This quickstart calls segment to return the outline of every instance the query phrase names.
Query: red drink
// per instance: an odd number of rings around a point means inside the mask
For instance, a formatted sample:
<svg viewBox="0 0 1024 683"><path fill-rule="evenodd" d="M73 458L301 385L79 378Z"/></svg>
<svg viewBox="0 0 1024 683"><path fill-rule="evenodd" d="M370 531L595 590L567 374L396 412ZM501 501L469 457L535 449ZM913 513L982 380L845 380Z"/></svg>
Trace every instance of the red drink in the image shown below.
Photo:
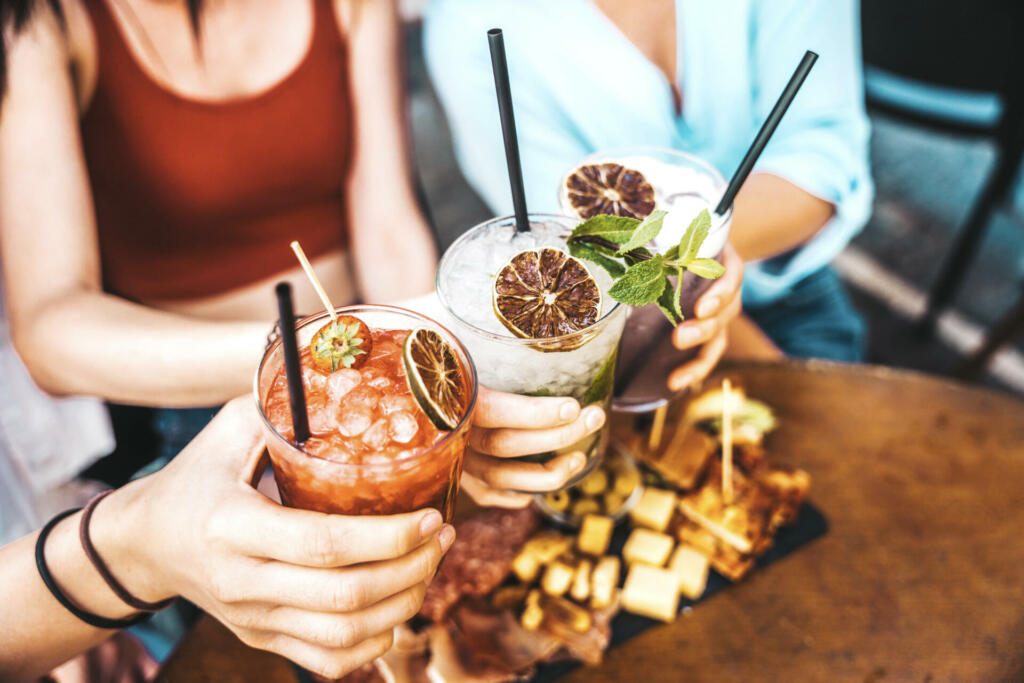
<svg viewBox="0 0 1024 683"><path fill-rule="evenodd" d="M292 507L347 515L387 515L433 506L449 519L455 500L475 395L475 371L458 342L440 326L413 313L390 307L361 306L338 309L339 315L356 315L371 328L373 347L365 362L357 369L323 370L311 363L307 340L327 321L327 313L300 322L298 336L311 437L301 450L294 446L287 385L279 343L270 348L257 375L257 393L268 429L267 444L283 503ZM464 417L452 432L437 429L410 393L402 358L402 345L411 330L407 327L428 327L437 331L456 349L463 371L464 395L470 398Z"/></svg>

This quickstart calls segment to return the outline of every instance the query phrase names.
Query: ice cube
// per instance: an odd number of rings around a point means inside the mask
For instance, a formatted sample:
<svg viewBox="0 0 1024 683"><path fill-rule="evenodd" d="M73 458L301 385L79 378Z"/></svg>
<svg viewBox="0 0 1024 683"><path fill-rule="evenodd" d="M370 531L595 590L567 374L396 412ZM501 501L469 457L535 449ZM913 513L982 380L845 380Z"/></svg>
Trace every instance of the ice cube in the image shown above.
<svg viewBox="0 0 1024 683"><path fill-rule="evenodd" d="M391 438L398 443L407 443L413 439L419 429L419 425L414 415L408 412L403 411L391 414L388 418L388 430Z"/></svg>
<svg viewBox="0 0 1024 683"><path fill-rule="evenodd" d="M387 377L381 376L377 376L370 379L365 383L369 386L378 389L383 390L391 386L391 381Z"/></svg>
<svg viewBox="0 0 1024 683"><path fill-rule="evenodd" d="M308 420L310 431L315 434L321 434L329 432L336 428L336 423L333 411L317 406L311 404L307 409L308 415Z"/></svg>
<svg viewBox="0 0 1024 683"><path fill-rule="evenodd" d="M362 377L358 371L350 369L339 369L331 374L326 380L328 397L332 403L337 403L347 394L361 383Z"/></svg>
<svg viewBox="0 0 1024 683"><path fill-rule="evenodd" d="M415 412L415 406L410 395L406 394L390 394L384 396L380 401L379 406L384 415L389 415L400 411Z"/></svg>
<svg viewBox="0 0 1024 683"><path fill-rule="evenodd" d="M303 367L303 381L307 394L322 391L325 385L327 378L321 373L308 367Z"/></svg>
<svg viewBox="0 0 1024 683"><path fill-rule="evenodd" d="M389 441L388 428L388 420L384 418L380 418L375 422L363 433L362 438L363 442L370 448L376 450L380 449Z"/></svg>
<svg viewBox="0 0 1024 683"><path fill-rule="evenodd" d="M348 407L341 410L338 416L337 422L338 430L341 434L347 437L353 437L363 433L372 425L371 412L365 408L355 407Z"/></svg>
<svg viewBox="0 0 1024 683"><path fill-rule="evenodd" d="M391 341L383 340L374 344L372 349L371 356L372 359L391 357L400 353L401 349L399 345Z"/></svg>
<svg viewBox="0 0 1024 683"><path fill-rule="evenodd" d="M352 390L346 395L343 408L352 409L363 409L369 412L375 411L381 399L381 394L377 389L363 384Z"/></svg>

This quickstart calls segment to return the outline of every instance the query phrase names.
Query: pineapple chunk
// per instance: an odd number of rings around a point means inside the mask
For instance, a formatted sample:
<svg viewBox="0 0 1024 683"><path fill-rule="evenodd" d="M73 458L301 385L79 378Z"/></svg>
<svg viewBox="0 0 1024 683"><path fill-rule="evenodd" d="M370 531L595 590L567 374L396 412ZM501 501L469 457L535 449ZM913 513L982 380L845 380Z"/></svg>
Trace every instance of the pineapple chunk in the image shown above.
<svg viewBox="0 0 1024 683"><path fill-rule="evenodd" d="M596 498L581 498L572 505L571 512L572 516L581 517L590 514L600 514L601 510L601 504Z"/></svg>
<svg viewBox="0 0 1024 683"><path fill-rule="evenodd" d="M526 601L526 605L521 616L521 624L524 629L532 631L538 629L544 618L544 612L540 604L540 591L534 590L528 594Z"/></svg>
<svg viewBox="0 0 1024 683"><path fill-rule="evenodd" d="M668 526L676 507L677 497L675 493L668 490L656 488L646 488L640 499L630 512L631 519L634 524L663 532Z"/></svg>
<svg viewBox="0 0 1024 683"><path fill-rule="evenodd" d="M603 497L603 503L606 514L612 515L619 511L625 502L625 498L614 492L608 492Z"/></svg>
<svg viewBox="0 0 1024 683"><path fill-rule="evenodd" d="M591 496L596 496L604 493L608 486L608 475L605 470L598 468L586 477L579 483L578 488L584 495Z"/></svg>
<svg viewBox="0 0 1024 683"><path fill-rule="evenodd" d="M541 580L541 587L546 594L554 596L560 596L568 591L572 583L575 572L574 568L559 560L548 565Z"/></svg>
<svg viewBox="0 0 1024 683"><path fill-rule="evenodd" d="M658 567L663 567L675 544L673 538L669 535L641 528L635 528L627 540L623 549L623 558L628 565L632 565L636 563L642 563Z"/></svg>
<svg viewBox="0 0 1024 683"><path fill-rule="evenodd" d="M620 571L620 562L617 556L605 556L598 561L591 573L591 608L600 609L606 607L612 603L615 590L618 584Z"/></svg>
<svg viewBox="0 0 1024 683"><path fill-rule="evenodd" d="M609 517L592 514L588 514L583 519L577 541L577 548L583 553L595 556L604 555L608 548L614 527L614 521Z"/></svg>
<svg viewBox="0 0 1024 683"><path fill-rule="evenodd" d="M541 564L535 554L529 553L524 549L512 560L512 569L518 579L524 583L531 583L536 579L540 572Z"/></svg>
<svg viewBox="0 0 1024 683"><path fill-rule="evenodd" d="M668 566L669 570L676 574L682 594L693 600L700 598L706 587L709 570L709 559L695 548L680 544L673 553Z"/></svg>
<svg viewBox="0 0 1024 683"><path fill-rule="evenodd" d="M613 491L623 498L628 498L640 483L640 476L637 470L624 468L616 472Z"/></svg>
<svg viewBox="0 0 1024 683"><path fill-rule="evenodd" d="M677 613L679 598L679 583L677 575L668 569L641 564L636 564L630 568L622 594L623 607L628 611L667 622L673 621Z"/></svg>
<svg viewBox="0 0 1024 683"><path fill-rule="evenodd" d="M570 596L575 600L582 603L590 596L590 589L592 565L591 560L585 559L579 562L574 575L570 592Z"/></svg>

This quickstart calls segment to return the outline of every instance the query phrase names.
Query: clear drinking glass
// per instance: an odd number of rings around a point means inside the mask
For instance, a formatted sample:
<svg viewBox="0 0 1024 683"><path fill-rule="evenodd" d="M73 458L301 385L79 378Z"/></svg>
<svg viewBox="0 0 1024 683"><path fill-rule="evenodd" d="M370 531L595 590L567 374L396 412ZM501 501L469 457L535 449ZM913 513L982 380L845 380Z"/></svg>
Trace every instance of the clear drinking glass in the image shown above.
<svg viewBox="0 0 1024 683"><path fill-rule="evenodd" d="M572 396L585 406L595 404L607 409L610 403L620 341L626 316L625 308L606 295L612 279L598 267L587 266L602 291L602 312L598 322L583 331L564 336L537 340L517 337L504 327L495 315L492 300L493 282L496 274L517 252L549 247L567 251L566 238L579 221L562 216L542 214L530 214L530 232L516 233L514 217L506 216L484 222L466 232L443 255L437 274L436 287L440 300L454 319L453 328L468 349L477 366L480 384L491 389L530 396ZM578 481L597 465L607 444L608 431L607 426L567 448L528 458L543 462L558 454L579 450L587 455L587 467L566 486Z"/></svg>
<svg viewBox="0 0 1024 683"><path fill-rule="evenodd" d="M723 215L715 215L714 209L728 184L716 169L697 157L675 150L650 147L631 147L600 151L586 157L576 165L615 163L640 172L654 188L656 208L667 211L664 226L656 241L659 252L679 242L686 228L702 209L708 209L712 219L711 230L699 253L699 257L720 259L731 228L732 208ZM612 406L614 410L648 415L679 395L668 389L666 382L671 370L696 356L695 350L679 351L671 342L672 325L655 305L630 310L622 345ZM686 272L683 277L680 301L683 314L688 318L693 316L696 301L714 282ZM559 191L560 209L568 215L577 216L576 209L570 204L564 178Z"/></svg>
<svg viewBox="0 0 1024 683"><path fill-rule="evenodd" d="M314 453L298 448L273 425L281 419L267 416L268 399L283 365L283 353L279 339L267 349L256 373L254 392L264 427L266 443L282 500L287 506L329 513L351 515L386 515L403 513L427 507L437 508L450 521L458 491L461 469L477 393L477 379L473 363L459 340L440 324L414 312L390 306L358 305L338 308L336 314L356 316L368 325L371 330L410 330L423 327L436 331L454 348L461 366L468 402L462 419L452 431L438 435L437 441L421 449L398 452L385 446L375 449L361 444L357 463L339 433L337 446L323 445ZM330 438L332 419L338 419L337 405L327 406L309 402L307 410L314 433ZM300 350L307 348L313 335L330 320L327 311L301 320L297 325L297 339ZM386 385L380 381L375 389L382 402L398 395L397 382ZM334 416L317 413L334 409ZM410 402L403 402L408 409L414 408Z"/></svg>

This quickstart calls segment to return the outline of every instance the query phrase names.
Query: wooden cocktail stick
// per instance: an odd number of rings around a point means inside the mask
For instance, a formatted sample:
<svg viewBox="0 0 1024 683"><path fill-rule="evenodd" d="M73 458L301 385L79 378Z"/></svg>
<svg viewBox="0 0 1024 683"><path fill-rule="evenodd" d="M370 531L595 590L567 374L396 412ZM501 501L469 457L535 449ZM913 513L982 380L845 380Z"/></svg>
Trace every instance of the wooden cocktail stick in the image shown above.
<svg viewBox="0 0 1024 683"><path fill-rule="evenodd" d="M298 241L292 241L290 245L297 257L307 276L330 316L333 322L337 320L335 309L328 296L317 277L312 267Z"/></svg>
<svg viewBox="0 0 1024 683"><path fill-rule="evenodd" d="M648 445L650 450L653 451L659 447L661 442L668 408L668 403L660 405L656 410L654 417Z"/></svg>
<svg viewBox="0 0 1024 683"><path fill-rule="evenodd" d="M722 460L722 494L725 505L733 504L733 479L732 470L733 462L731 384L726 378L723 382L722 393L723 406L722 413L722 447L723 451Z"/></svg>

